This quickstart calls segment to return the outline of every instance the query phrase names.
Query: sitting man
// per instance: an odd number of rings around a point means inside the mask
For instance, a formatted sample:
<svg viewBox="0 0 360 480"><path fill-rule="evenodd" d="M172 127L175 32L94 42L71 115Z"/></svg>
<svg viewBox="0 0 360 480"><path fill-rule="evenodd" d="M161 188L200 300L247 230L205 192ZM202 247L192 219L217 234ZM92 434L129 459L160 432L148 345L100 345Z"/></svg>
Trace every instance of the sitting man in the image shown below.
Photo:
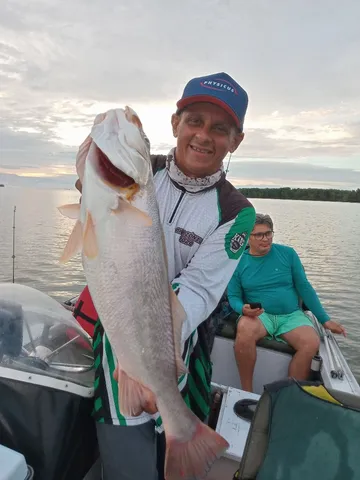
<svg viewBox="0 0 360 480"><path fill-rule="evenodd" d="M243 390L253 391L253 375L256 359L256 343L259 339L269 336L281 341L285 341L297 351L289 366L289 375L299 380L306 380L309 374L312 357L317 354L319 347L319 338L310 319L302 310L299 303L299 296L317 318L322 325L334 333L346 335L343 326L331 320L323 308L314 289L309 282L297 253L290 247L272 243L273 235L273 222L269 215L257 214L254 228L249 239L249 249L244 253L228 286L228 297L230 305L239 315L235 345L235 355L239 370ZM262 308L251 308L249 303L260 303Z"/></svg>

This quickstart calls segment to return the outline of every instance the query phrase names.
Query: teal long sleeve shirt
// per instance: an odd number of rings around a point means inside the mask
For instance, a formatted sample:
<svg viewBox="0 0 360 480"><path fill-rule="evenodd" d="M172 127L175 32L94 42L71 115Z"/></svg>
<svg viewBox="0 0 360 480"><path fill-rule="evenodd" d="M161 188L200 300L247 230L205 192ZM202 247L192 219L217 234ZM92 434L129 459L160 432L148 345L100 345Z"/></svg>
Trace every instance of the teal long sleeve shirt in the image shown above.
<svg viewBox="0 0 360 480"><path fill-rule="evenodd" d="M293 248L273 243L271 250L267 255L260 257L250 255L248 250L244 253L228 286L228 297L230 305L234 311L241 314L244 303L260 302L266 313L275 315L290 314L299 308L299 296L304 301L306 305L318 319L321 324L331 319L323 308L317 295L307 278L302 264L299 257Z"/></svg>

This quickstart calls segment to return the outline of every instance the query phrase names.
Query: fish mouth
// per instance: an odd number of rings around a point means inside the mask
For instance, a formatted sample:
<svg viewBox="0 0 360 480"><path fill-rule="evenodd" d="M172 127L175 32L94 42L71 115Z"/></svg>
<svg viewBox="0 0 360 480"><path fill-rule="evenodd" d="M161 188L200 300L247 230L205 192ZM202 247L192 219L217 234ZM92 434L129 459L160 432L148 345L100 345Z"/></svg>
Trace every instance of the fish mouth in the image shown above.
<svg viewBox="0 0 360 480"><path fill-rule="evenodd" d="M95 145L96 149L97 163L97 172L104 182L114 187L119 187L122 189L126 189L135 184L134 179L127 175L119 169L113 165L107 156L103 153L99 147Z"/></svg>

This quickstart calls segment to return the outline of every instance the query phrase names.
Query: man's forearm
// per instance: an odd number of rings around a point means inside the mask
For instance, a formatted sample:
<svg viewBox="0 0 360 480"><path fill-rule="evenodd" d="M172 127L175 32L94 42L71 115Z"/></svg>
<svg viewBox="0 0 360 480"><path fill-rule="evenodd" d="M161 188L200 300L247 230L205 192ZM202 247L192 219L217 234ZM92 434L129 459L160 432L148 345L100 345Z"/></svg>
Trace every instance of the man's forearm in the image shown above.
<svg viewBox="0 0 360 480"><path fill-rule="evenodd" d="M324 323L330 319L329 315L327 314L320 301L315 291L309 282L307 282L308 284L307 286L303 286L299 289L299 293L302 299L308 308L309 308L319 321L320 323Z"/></svg>
<svg viewBox="0 0 360 480"><path fill-rule="evenodd" d="M185 341L200 324L207 319L217 306L232 277L244 250L255 219L255 213L253 208L246 208L240 212L236 218L222 225L201 245L189 264L172 283L174 289L187 315L183 330L183 341Z"/></svg>

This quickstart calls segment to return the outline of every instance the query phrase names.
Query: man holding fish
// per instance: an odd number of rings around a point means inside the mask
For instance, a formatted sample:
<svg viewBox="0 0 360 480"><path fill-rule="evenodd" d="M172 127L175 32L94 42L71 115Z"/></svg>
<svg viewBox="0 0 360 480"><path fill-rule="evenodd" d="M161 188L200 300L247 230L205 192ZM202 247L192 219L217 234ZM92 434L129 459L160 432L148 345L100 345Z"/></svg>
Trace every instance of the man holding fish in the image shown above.
<svg viewBox="0 0 360 480"><path fill-rule="evenodd" d="M171 120L176 146L168 155L150 156L149 145L138 116L131 108L112 110L96 117L91 133L80 148L77 156L78 188L82 193L81 204L59 207L63 214L77 221L63 254L63 262L80 250L92 301L99 317L94 331L95 379L95 417L105 480L119 479L156 480L162 476L156 465L156 431L166 433L165 477L169 480L203 477L213 462L228 446L226 441L203 423L209 412L211 365L206 339L206 320L217 305L240 259L255 221L255 211L249 201L226 180L223 165L224 157L237 149L244 137L243 124L248 102L247 94L230 76L223 72L189 80Z"/></svg>

